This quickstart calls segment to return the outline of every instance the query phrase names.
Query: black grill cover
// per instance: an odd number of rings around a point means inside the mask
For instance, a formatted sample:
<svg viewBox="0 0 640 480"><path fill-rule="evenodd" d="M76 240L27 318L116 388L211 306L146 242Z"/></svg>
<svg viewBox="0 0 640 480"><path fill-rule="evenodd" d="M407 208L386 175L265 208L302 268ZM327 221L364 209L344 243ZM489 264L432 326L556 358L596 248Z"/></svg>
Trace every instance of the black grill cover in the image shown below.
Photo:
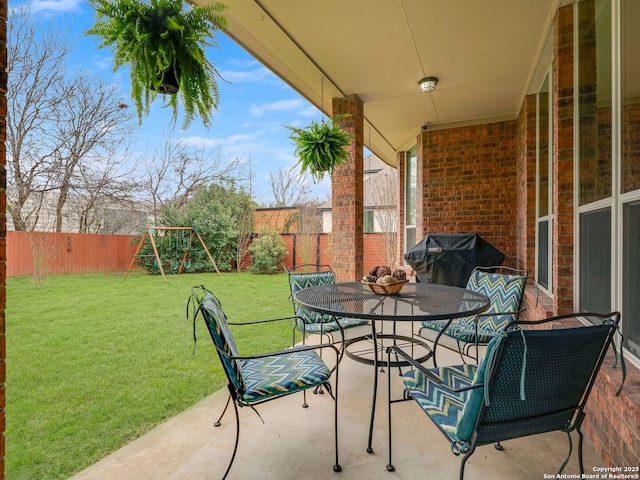
<svg viewBox="0 0 640 480"><path fill-rule="evenodd" d="M450 285L461 287L465 286L473 269L477 266L489 266L500 265L504 259L504 255L492 245L483 239L477 234L430 234L413 247L404 257L406 262L416 271L416 278L418 282Z"/></svg>

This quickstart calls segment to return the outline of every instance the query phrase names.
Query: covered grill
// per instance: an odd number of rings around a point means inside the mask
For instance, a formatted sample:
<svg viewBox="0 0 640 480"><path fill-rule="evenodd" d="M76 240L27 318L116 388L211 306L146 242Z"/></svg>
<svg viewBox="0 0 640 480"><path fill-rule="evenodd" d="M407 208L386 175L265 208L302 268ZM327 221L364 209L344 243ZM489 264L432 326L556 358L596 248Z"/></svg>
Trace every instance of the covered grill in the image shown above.
<svg viewBox="0 0 640 480"><path fill-rule="evenodd" d="M404 259L416 272L416 280L420 282L450 285L464 287L473 269L477 266L489 266L500 265L505 258L504 254L478 235L479 234L431 234L426 237L405 254Z"/></svg>

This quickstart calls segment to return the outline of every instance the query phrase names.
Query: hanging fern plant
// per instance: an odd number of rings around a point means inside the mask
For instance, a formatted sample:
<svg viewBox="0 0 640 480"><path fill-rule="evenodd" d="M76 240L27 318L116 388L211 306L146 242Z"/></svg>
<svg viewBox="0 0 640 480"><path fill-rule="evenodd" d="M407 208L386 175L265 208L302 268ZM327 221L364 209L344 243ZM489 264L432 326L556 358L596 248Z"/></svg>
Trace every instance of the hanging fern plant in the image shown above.
<svg viewBox="0 0 640 480"><path fill-rule="evenodd" d="M215 32L226 27L226 21L221 13L228 7L216 2L201 6L188 7L182 0L117 0L89 0L96 11L96 24L87 31L87 35L95 35L103 39L98 48L111 47L114 55L114 71L124 64L130 64L131 92L141 124L143 115L148 115L150 105L159 93L167 93L168 106L173 110L172 122L175 123L178 115L178 99L180 99L185 112L184 129L189 126L197 114L207 128L211 125L211 117L219 102L217 79L220 75L213 65L205 58L204 47L217 47L214 36Z"/></svg>
<svg viewBox="0 0 640 480"><path fill-rule="evenodd" d="M339 125L339 121L348 115L338 115L329 120L323 119L319 122L313 121L307 128L285 127L293 131L289 138L293 140L296 146L295 153L299 160L296 165L300 165L302 173L309 173L316 182L322 181L325 174L332 175L336 166L347 163L349 159L349 152L345 148L350 144L351 134L343 130Z"/></svg>

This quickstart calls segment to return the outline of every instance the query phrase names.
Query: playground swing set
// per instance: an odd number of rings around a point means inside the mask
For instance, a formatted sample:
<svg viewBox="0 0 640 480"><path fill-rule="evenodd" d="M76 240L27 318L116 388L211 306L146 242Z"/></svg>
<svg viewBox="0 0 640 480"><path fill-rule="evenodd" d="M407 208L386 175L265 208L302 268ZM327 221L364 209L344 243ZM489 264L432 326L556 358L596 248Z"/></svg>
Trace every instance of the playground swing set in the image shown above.
<svg viewBox="0 0 640 480"><path fill-rule="evenodd" d="M165 271L164 267L168 267L175 273L179 274L190 267L190 250L194 237L198 239L208 257L216 272L220 274L216 264L205 244L202 238L195 228L191 227L159 227L155 226L150 228L143 235L138 245L124 278L126 280L130 271L135 263L136 259L154 257L154 264L159 270L165 282L166 280ZM162 236L162 240L161 247L172 242L171 237L175 238L177 248L178 242L182 242L182 249L176 248L176 251L184 249L184 252L179 263L177 258L169 258L164 266L155 237L159 232ZM153 250L153 254L139 254L147 239L149 239ZM185 235L189 231L189 236L187 241ZM182 232L182 236L178 236L178 232Z"/></svg>

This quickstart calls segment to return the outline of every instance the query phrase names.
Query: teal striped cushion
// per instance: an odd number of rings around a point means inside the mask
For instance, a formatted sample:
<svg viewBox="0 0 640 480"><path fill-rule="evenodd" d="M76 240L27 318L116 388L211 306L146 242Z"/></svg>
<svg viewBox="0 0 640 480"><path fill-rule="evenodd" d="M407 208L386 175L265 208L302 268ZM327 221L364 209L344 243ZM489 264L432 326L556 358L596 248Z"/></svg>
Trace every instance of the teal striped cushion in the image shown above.
<svg viewBox="0 0 640 480"><path fill-rule="evenodd" d="M311 350L264 358L247 359L241 361L242 376L245 384L245 389L241 398L248 403L252 403L295 392L324 383L329 380L331 373L316 351Z"/></svg>
<svg viewBox="0 0 640 480"><path fill-rule="evenodd" d="M457 394L446 391L430 380L424 373L417 370L410 370L403 375L403 381L407 390L429 417L446 432L452 441L457 440L456 431L459 418L463 410L468 393L464 392ZM470 364L430 369L429 371L441 379L444 384L456 388L462 388L470 385L474 379L477 367Z"/></svg>

